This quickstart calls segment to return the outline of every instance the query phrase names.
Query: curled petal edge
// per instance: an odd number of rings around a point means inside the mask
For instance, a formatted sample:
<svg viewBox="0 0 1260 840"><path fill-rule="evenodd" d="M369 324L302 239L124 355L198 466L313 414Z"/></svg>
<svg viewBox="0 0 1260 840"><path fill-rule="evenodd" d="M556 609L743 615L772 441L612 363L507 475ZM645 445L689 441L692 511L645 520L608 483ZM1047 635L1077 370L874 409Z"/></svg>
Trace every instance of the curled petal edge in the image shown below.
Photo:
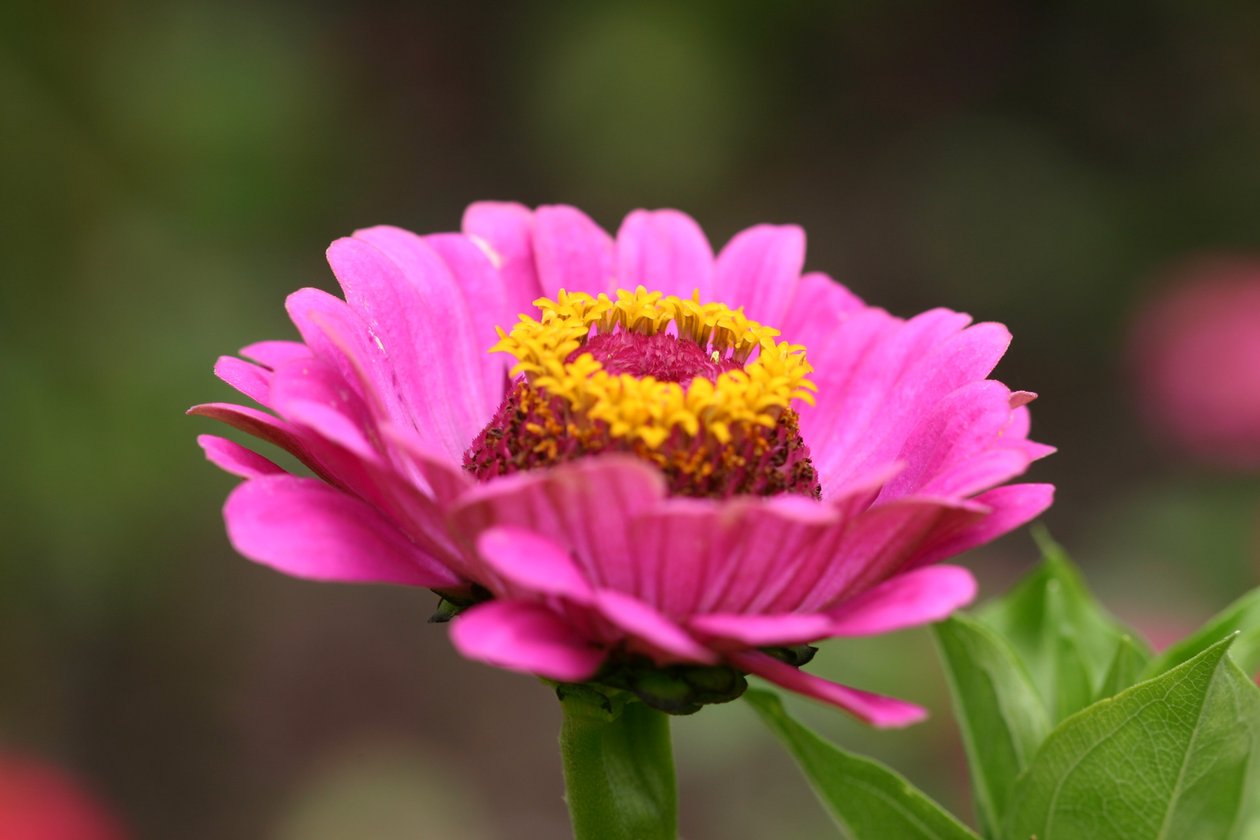
<svg viewBox="0 0 1260 840"><path fill-rule="evenodd" d="M926 718L927 712L922 707L894 698L867 692L838 684L807 673L759 651L745 651L728 655L727 659L735 666L787 689L833 705L864 722L879 728L900 728L920 722Z"/></svg>

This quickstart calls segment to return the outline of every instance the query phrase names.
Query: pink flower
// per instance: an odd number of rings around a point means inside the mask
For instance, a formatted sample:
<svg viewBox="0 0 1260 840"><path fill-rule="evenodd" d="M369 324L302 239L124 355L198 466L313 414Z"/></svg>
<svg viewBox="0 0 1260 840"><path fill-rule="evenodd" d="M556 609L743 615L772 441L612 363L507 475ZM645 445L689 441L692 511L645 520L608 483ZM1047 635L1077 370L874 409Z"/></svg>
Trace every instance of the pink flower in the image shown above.
<svg viewBox="0 0 1260 840"><path fill-rule="evenodd" d="M1260 469L1260 258L1217 256L1189 262L1173 272L1171 284L1148 304L1136 321L1132 337L1132 350L1143 411L1158 433L1194 457L1222 466L1250 470Z"/></svg>
<svg viewBox="0 0 1260 840"><path fill-rule="evenodd" d="M465 656L561 682L597 681L651 695L641 677L675 676L695 689L681 711L726 675L739 691L748 672L827 702L878 725L902 725L923 717L919 707L825 681L800 669L804 644L832 637L873 634L940 619L974 598L970 572L936 562L1002 535L1039 514L1052 500L1048 484L1003 485L1052 450L1027 439L1029 395L987 378L1011 340L1004 327L938 308L906 321L872 308L821 273L803 274L805 236L798 227L760 225L736 235L715 257L697 223L677 211L631 212L613 239L575 208L483 203L468 208L461 234L421 236L384 226L335 242L327 253L346 300L309 288L290 295L287 307L303 342L266 341L218 361L217 375L272 412L219 403L193 408L292 452L318 477L298 477L226 439L202 436L209 459L245 480L224 508L229 536L240 553L291 575L320 580L391 582L432 588L461 609L452 624L452 641Z"/></svg>
<svg viewBox="0 0 1260 840"><path fill-rule="evenodd" d="M0 758L0 838L7 840L119 840L125 835L118 824L102 805L59 769L30 759L4 756Z"/></svg>

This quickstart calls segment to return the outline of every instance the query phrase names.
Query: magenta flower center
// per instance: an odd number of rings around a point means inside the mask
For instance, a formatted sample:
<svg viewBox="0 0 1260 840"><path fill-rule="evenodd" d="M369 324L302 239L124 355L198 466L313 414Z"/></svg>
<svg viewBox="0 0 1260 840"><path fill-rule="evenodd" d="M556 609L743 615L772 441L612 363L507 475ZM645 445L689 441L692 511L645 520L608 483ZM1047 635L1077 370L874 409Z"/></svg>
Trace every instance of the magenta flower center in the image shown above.
<svg viewBox="0 0 1260 840"><path fill-rule="evenodd" d="M698 376L714 382L721 373L732 370L743 370L742 365L732 358L715 359L695 342L664 333L645 335L635 332L617 332L592 336L583 346L570 353L565 362L573 362L583 353L590 353L609 374L628 374L640 379L650 376L661 382L672 382L685 385Z"/></svg>

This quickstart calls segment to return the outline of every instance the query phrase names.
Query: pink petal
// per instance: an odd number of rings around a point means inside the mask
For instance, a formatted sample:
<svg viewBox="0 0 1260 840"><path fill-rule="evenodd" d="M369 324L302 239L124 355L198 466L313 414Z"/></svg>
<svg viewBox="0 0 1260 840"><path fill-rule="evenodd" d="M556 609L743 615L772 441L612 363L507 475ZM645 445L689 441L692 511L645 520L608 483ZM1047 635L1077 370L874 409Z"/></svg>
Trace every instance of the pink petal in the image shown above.
<svg viewBox="0 0 1260 840"><path fill-rule="evenodd" d="M461 551L453 544L445 522L444 501L427 494L435 483L448 494L452 482L442 483L454 470L462 488L470 481L456 465L444 460L419 474L407 468L416 462L412 456L395 460L396 452L387 449L355 392L344 385L339 376L320 360L310 359L288 364L276 372L273 389L276 405L293 424L291 429L304 461L328 481L359 496L390 516L407 535L427 552L458 568Z"/></svg>
<svg viewBox="0 0 1260 840"><path fill-rule="evenodd" d="M372 440L373 424L367 408L338 372L321 361L313 359L291 361L276 371L272 383L271 399L275 410L286 418L313 431L326 440L334 442L362 460L375 461L380 457Z"/></svg>
<svg viewBox="0 0 1260 840"><path fill-rule="evenodd" d="M410 421L395 384L391 362L365 322L345 301L319 289L305 288L290 294L286 301L286 310L311 352L325 364L335 369L347 383L352 385L377 416Z"/></svg>
<svg viewBox="0 0 1260 840"><path fill-rule="evenodd" d="M208 460L228 473L244 478L249 479L267 475L284 473L283 469L268 459L249 450L230 440L212 435L205 434L197 436L197 442L203 449Z"/></svg>
<svg viewBox="0 0 1260 840"><path fill-rule="evenodd" d="M387 424L378 429L382 438L393 447L401 467L411 467L410 479L416 484L427 489L432 497L444 505L452 502L478 483L457 463L451 461L442 454L429 450L413 429Z"/></svg>
<svg viewBox="0 0 1260 840"><path fill-rule="evenodd" d="M424 237L424 241L441 257L457 282L457 287L466 304L472 324L472 339L474 347L483 351L479 356L488 393L497 404L505 392L511 357L503 353L492 353L488 350L499 340L495 327L510 330L521 311L507 308L503 277L495 269L487 254L468 236L460 234L438 234Z"/></svg>
<svg viewBox="0 0 1260 840"><path fill-rule="evenodd" d="M879 556L867 556L859 553L873 549L861 539L865 529L862 522L881 487L900 470L900 464L892 463L854 479L824 499L822 506L830 512L831 523L815 536L806 540L790 562L781 566L782 573L772 577L773 584L764 588L747 606L745 612L778 613L810 611L825 603L819 596L823 587L842 587L848 585L864 569L881 561Z"/></svg>
<svg viewBox="0 0 1260 840"><path fill-rule="evenodd" d="M593 294L611 291L614 269L613 241L599 226L578 209L564 205L540 206L534 213L534 249L536 266L543 295L554 299L560 289Z"/></svg>
<svg viewBox="0 0 1260 840"><path fill-rule="evenodd" d="M921 568L896 576L831 610L832 623L829 636L855 636L874 635L944 619L956 610L969 604L977 593L977 584L969 571L958 566L938 565Z"/></svg>
<svg viewBox="0 0 1260 840"><path fill-rule="evenodd" d="M797 226L759 225L740 232L725 246L717 257L714 299L733 307L743 307L748 317L765 325L777 328L792 298L804 264L805 248L805 233Z"/></svg>
<svg viewBox="0 0 1260 840"><path fill-rule="evenodd" d="M425 311L416 314L415 322L426 344L418 348L424 358L443 353L457 380L464 383L461 398L475 406L482 425L501 400L503 386L502 376L489 375L503 369L502 360L493 358L488 349L498 340L491 324L488 334L478 331L483 315L501 301L502 284L485 254L470 240L456 233L437 237L423 237L397 227L380 226L354 232L355 238L372 244L397 265L411 285ZM478 373L484 381L472 381Z"/></svg>
<svg viewBox="0 0 1260 840"><path fill-rule="evenodd" d="M1012 408L1008 424L1003 433L1005 436L1017 438L1026 438L1030 431L1031 421L1031 412L1024 406L1027 404L1016 404L1020 394L1028 392L1011 392Z"/></svg>
<svg viewBox="0 0 1260 840"><path fill-rule="evenodd" d="M849 522L867 508L881 484L894 472L891 467L845 487L844 492L821 503L796 496L733 499L720 503L704 500L672 498L635 518L630 526L633 572L622 577L615 588L632 594L678 621L698 613L798 613L804 600L812 597L827 571L837 564L851 564L854 574L863 568L859 560L842 553Z"/></svg>
<svg viewBox="0 0 1260 840"><path fill-rule="evenodd" d="M813 550L842 527L841 514L835 504L823 504L798 496L784 496L772 499L752 500L739 530L730 534L731 541L725 543L723 553L741 557L737 568L727 567L733 574L721 588L722 594L713 611L752 612L763 613L797 578L807 576Z"/></svg>
<svg viewBox="0 0 1260 840"><path fill-rule="evenodd" d="M879 462L897 457L909 438L930 429L930 421L925 419L936 404L955 391L987 376L1004 354L1011 341L1010 332L1001 324L981 323L970 326L940 341L925 354L925 359L912 366L896 385L883 409L886 414L879 422L900 430L900 435L887 435L861 454L868 462Z"/></svg>
<svg viewBox="0 0 1260 840"><path fill-rule="evenodd" d="M323 457L338 465L338 476L346 476L345 484L348 488L383 512L422 550L464 576L466 552L447 526L445 505L426 492L427 488L420 482L415 481L395 464L376 457L369 459L358 458L339 445L329 444Z"/></svg>
<svg viewBox="0 0 1260 840"><path fill-rule="evenodd" d="M304 344L299 342L280 340L266 340L251 344L241 349L240 355L256 362L269 369L274 370L286 362L310 355L312 351Z"/></svg>
<svg viewBox="0 0 1260 840"><path fill-rule="evenodd" d="M803 439L808 442L814 464L819 473L824 498L829 498L833 488L847 481L851 475L865 471L845 461L846 448L852 444L855 434L865 431L863 422L853 434L845 431L855 412L849 406L864 395L852 391L851 382L858 378L866 362L899 326L901 322L882 310L873 308L858 311L839 323L827 325L816 331L816 338L806 345L807 358L815 369L810 377L818 389L814 407L801 409L800 428ZM879 394L868 390L866 397L873 400Z"/></svg>
<svg viewBox="0 0 1260 840"><path fill-rule="evenodd" d="M510 601L491 601L476 606L459 615L451 624L451 639L454 646L463 656L498 667L528 673L563 682L577 682L589 679L597 672L606 653L575 634L572 628L557 615L541 605Z"/></svg>
<svg viewBox="0 0 1260 840"><path fill-rule="evenodd" d="M941 368L938 349L960 333L971 320L967 315L937 308L904 322L879 311L868 311L845 322L829 343L815 349L811 358L819 391L816 410L802 419L802 432L810 442L812 452L823 450L823 462L841 460L847 468L831 476L850 474L878 460L890 460L898 454L907 433L914 428L913 412L929 411L940 397L961 385L983 378L983 374L951 377L952 370ZM851 332L863 343L856 347L846 334Z"/></svg>
<svg viewBox="0 0 1260 840"><path fill-rule="evenodd" d="M250 480L238 486L229 497L224 510L229 538L240 554L287 574L305 579L353 582L381 582L438 588L459 584L458 578L415 546L373 507L316 479L284 475L274 475Z"/></svg>
<svg viewBox="0 0 1260 840"><path fill-rule="evenodd" d="M943 497L968 497L996 486L1024 473L1031 461L1030 455L1025 447L1015 445L995 448L976 454L936 476L927 484L914 492Z"/></svg>
<svg viewBox="0 0 1260 840"><path fill-rule="evenodd" d="M237 358L228 356L220 356L214 367L214 373L220 379L260 405L270 408L270 399L271 371L265 368Z"/></svg>
<svg viewBox="0 0 1260 840"><path fill-rule="evenodd" d="M363 321L343 300L328 296L324 307L306 311L303 324L295 311L291 315L304 334L311 333L310 341L317 341L324 351L316 353L326 362L330 360L342 378L351 389L360 395L366 410L358 412L363 417L363 424L369 421L377 427L394 424L408 429L416 436L415 421L397 386L392 361Z"/></svg>
<svg viewBox="0 0 1260 840"><path fill-rule="evenodd" d="M381 458L369 440L364 428L346 413L325 403L301 399L291 399L284 402L282 411L286 419L303 428L325 443L333 444L367 467ZM350 464L346 458L341 457L331 460L330 464L339 474L347 471L338 468L341 463ZM321 446L318 451L326 454L326 448Z"/></svg>
<svg viewBox="0 0 1260 840"><path fill-rule="evenodd" d="M816 466L827 479L822 489L879 464L898 459L909 438L932 428L924 421L941 399L962 386L981 380L990 372L1010 342L1009 331L997 324L981 324L965 329L969 316L944 310L932 310L905 322L863 313L847 320L837 332L837 341L813 357L819 391L816 410L802 416L802 435L809 441ZM854 330L865 339L865 347L844 349L845 356L835 356L836 349L843 349L844 334ZM869 319L884 322L872 331Z"/></svg>
<svg viewBox="0 0 1260 840"><path fill-rule="evenodd" d="M678 618L699 613L762 611L756 606L769 600L800 573L800 564L807 561L811 548L837 522L834 509L803 498L785 496L770 500L747 498L719 504L690 500L671 500L666 506L642 518L633 531L636 556L641 562L635 591L642 600L658 605L668 615Z"/></svg>
<svg viewBox="0 0 1260 840"><path fill-rule="evenodd" d="M694 612L706 592L711 592L714 569L721 557L714 545L715 505L700 500L673 499L659 509L646 512L626 529L627 548L616 565L602 563L604 585L630 594L654 606L675 620L681 620Z"/></svg>
<svg viewBox="0 0 1260 840"><path fill-rule="evenodd" d="M655 652L663 654L672 659L708 663L717 662L717 655L694 639L675 623L642 601L614 590L605 590L595 592L594 606L604 618L639 642L644 643Z"/></svg>
<svg viewBox="0 0 1260 840"><path fill-rule="evenodd" d="M698 288L701 302L712 300L713 254L703 231L695 221L685 214L674 210L645 211L637 210L627 216L617 234L617 274L620 288L632 289L639 285L669 295L689 299Z"/></svg>
<svg viewBox="0 0 1260 840"><path fill-rule="evenodd" d="M223 403L209 403L193 406L186 411L187 415L209 417L281 448L297 457L301 462L323 476L329 479L318 459L314 458L297 431L287 423L269 414L249 407Z"/></svg>
<svg viewBox="0 0 1260 840"><path fill-rule="evenodd" d="M897 457L907 465L905 470L885 487L880 499L893 499L914 493L947 496L967 496L996 485L1022 472L1028 465L1027 457L1017 448L1008 448L1006 452L985 453L985 450L1005 442L999 438L1010 419L1010 392L1002 383L990 380L980 380L960 387L942 399L927 412Z"/></svg>
<svg viewBox="0 0 1260 840"><path fill-rule="evenodd" d="M981 504L941 499L909 498L871 508L850 521L838 540L825 547L826 560L818 565L821 572L808 588L794 590L800 599L798 611L816 611L877 585L884 580L902 571L921 554L923 545L931 541L940 528L949 527L957 520L969 522L979 520L988 510Z"/></svg>
<svg viewBox="0 0 1260 840"><path fill-rule="evenodd" d="M735 643L741 647L767 647L802 644L826 638L830 635L831 619L825 615L814 613L802 614L774 614L770 615L728 614L709 614L696 616L687 623L690 630L711 639Z"/></svg>
<svg viewBox="0 0 1260 840"><path fill-rule="evenodd" d="M1006 439L1007 445L1017 448L1025 453L1030 463L1045 457L1057 451L1055 447L1027 440L1030 429L1031 419L1030 412L1025 403L1019 402L1021 395L1029 392L1012 392L1012 402L1014 406L1010 414L1010 418L1006 427L1001 433L1002 437Z"/></svg>
<svg viewBox="0 0 1260 840"><path fill-rule="evenodd" d="M825 274L813 272L803 275L797 284L789 306L780 323L771 325L782 331L781 340L805 346L807 359L814 360L811 350L823 346L844 321L854 313L865 308L860 298Z"/></svg>
<svg viewBox="0 0 1260 840"><path fill-rule="evenodd" d="M503 310L509 313L510 323L500 325L507 331L515 323L517 315L537 313L532 302L543 295L535 264L533 238L534 220L532 211L520 204L503 202L481 202L470 205L464 213L462 229L487 251L504 284Z"/></svg>
<svg viewBox="0 0 1260 840"><path fill-rule="evenodd" d="M336 441L339 420L330 417L326 430L334 436L325 438L311 429L323 426L323 417L317 416L318 410L305 414L310 405L294 402L304 425L292 424L255 409L228 404L203 404L189 409L187 414L210 417L280 447L292 454L329 484L364 497L384 508L390 505L379 489L379 469L374 476L370 462L348 450Z"/></svg>
<svg viewBox="0 0 1260 840"><path fill-rule="evenodd" d="M487 566L512 586L520 596L539 595L560 596L578 603L589 603L591 599L591 588L567 552L554 542L529 531L514 527L495 527L484 532L477 538L477 549Z"/></svg>
<svg viewBox="0 0 1260 840"><path fill-rule="evenodd" d="M816 598L819 586L838 565L857 575L866 567L866 558L855 553L866 548L879 549L859 539L845 542L851 523L868 505L891 470L870 474L868 482L850 484L842 494L821 503L792 495L768 499L745 498L716 503L709 500L671 498L630 519L627 555L631 566L608 586L633 595L679 622L698 614L796 613L806 601Z"/></svg>
<svg viewBox="0 0 1260 840"><path fill-rule="evenodd" d="M642 558L630 546L634 518L666 497L664 481L659 470L631 456L609 455L583 460L544 470L518 473L472 487L458 501L450 512L451 529L470 538L495 525L513 525L551 536L571 550L585 577L596 587L632 592Z"/></svg>
<svg viewBox="0 0 1260 840"><path fill-rule="evenodd" d="M1021 439L1021 440L1011 442L1024 452L1030 463L1056 453L1059 450L1054 446Z"/></svg>
<svg viewBox="0 0 1260 840"><path fill-rule="evenodd" d="M924 566L956 555L991 541L1033 520L1053 504L1054 486L1047 484L1017 484L995 488L974 498L973 502L989 508L990 512L982 518L960 520L956 527L934 534L932 540L921 547L920 552L913 560L914 566Z"/></svg>
<svg viewBox="0 0 1260 840"><path fill-rule="evenodd" d="M727 655L728 660L737 667L761 677L782 687L834 705L866 723L882 728L895 728L907 726L924 720L928 713L921 707L893 698L866 692L827 681L775 659L767 654L755 651L746 651Z"/></svg>
<svg viewBox="0 0 1260 840"><path fill-rule="evenodd" d="M477 349L472 340L468 313L444 264L420 238L402 232L377 228L333 243L328 252L329 261L351 304L364 320L392 362L391 369L402 400L416 429L454 460L461 459L463 451L496 407L487 396ZM369 236L375 243L388 242L389 256L366 240Z"/></svg>

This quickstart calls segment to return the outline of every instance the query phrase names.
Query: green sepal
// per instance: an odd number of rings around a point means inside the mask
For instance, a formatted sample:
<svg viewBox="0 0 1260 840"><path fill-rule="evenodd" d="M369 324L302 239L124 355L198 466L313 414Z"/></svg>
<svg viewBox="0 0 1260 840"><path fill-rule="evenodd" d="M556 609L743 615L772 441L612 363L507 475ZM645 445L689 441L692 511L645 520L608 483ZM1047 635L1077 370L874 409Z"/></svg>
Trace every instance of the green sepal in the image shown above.
<svg viewBox="0 0 1260 840"><path fill-rule="evenodd" d="M747 681L743 673L727 666L681 665L660 666L648 659L636 659L616 662L589 684L593 687L628 692L656 710L675 715L688 715L699 711L704 705L729 702L739 698L747 688Z"/></svg>

